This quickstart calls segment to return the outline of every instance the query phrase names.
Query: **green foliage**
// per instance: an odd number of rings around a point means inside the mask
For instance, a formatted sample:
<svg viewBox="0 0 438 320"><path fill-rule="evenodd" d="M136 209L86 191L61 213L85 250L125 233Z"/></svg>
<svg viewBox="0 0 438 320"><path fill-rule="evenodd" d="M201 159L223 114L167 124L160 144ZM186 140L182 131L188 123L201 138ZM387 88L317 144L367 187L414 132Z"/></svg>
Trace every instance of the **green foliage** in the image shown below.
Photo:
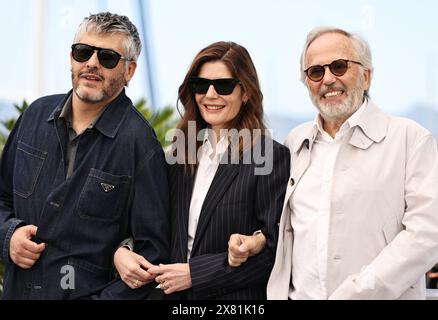
<svg viewBox="0 0 438 320"><path fill-rule="evenodd" d="M2 151L4 146L6 142L6 137L7 139L6 135L0 133L0 152Z"/></svg>
<svg viewBox="0 0 438 320"><path fill-rule="evenodd" d="M177 120L174 116L174 109L171 107L167 107L154 111L146 105L146 99L142 99L134 105L137 109L149 122L154 129L163 148L169 145L170 142L165 141L165 136L167 132L175 127ZM8 133L12 130L17 120L17 117L12 117L0 123L3 128L0 132L0 154L7 140ZM24 99L21 105L15 104L13 105L20 115L28 108L28 104ZM4 262L0 260L0 297L2 292L3 286Z"/></svg>
<svg viewBox="0 0 438 320"><path fill-rule="evenodd" d="M2 151L7 139L7 137L9 133L13 128L17 120L17 117L12 117L8 119L3 121L0 121L3 131L0 131L0 152ZM22 105L16 104L14 104L14 108L16 109L19 114L21 114L27 109L29 105L28 104L24 99L21 104Z"/></svg>
<svg viewBox="0 0 438 320"><path fill-rule="evenodd" d="M158 110L154 112L151 108L147 107L145 99L142 99L136 103L135 106L140 113L146 118L154 129L156 133L157 137L161 144L163 148L167 147L170 143L170 141L166 141L165 136L168 131L176 127L177 120L174 115L174 109L168 106Z"/></svg>

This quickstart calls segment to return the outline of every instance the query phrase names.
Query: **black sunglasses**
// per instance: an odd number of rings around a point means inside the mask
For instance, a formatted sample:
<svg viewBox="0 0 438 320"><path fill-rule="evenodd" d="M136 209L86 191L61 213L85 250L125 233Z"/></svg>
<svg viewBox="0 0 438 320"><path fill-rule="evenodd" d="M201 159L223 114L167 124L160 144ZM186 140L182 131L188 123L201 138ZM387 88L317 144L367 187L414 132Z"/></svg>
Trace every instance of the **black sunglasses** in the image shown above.
<svg viewBox="0 0 438 320"><path fill-rule="evenodd" d="M213 85L215 90L217 94L222 95L227 95L231 94L234 90L235 86L240 82L240 80L231 78L215 79L213 80L204 78L196 77L189 77L189 85L190 89L193 93L202 94L206 94L210 86Z"/></svg>
<svg viewBox="0 0 438 320"><path fill-rule="evenodd" d="M331 73L336 76L342 76L347 72L348 68L348 61L357 64L362 65L362 63L356 61L343 59L333 60L330 64L320 65L314 65L303 71L311 81L318 82L322 80L325 74L325 67L329 67Z"/></svg>
<svg viewBox="0 0 438 320"><path fill-rule="evenodd" d="M74 59L79 62L83 62L87 61L91 58L95 51L97 51L97 56L100 64L104 67L108 69L112 69L116 67L120 59L131 61L134 59L129 59L122 56L114 50L102 48L80 43L76 43L71 46L72 50L72 55Z"/></svg>

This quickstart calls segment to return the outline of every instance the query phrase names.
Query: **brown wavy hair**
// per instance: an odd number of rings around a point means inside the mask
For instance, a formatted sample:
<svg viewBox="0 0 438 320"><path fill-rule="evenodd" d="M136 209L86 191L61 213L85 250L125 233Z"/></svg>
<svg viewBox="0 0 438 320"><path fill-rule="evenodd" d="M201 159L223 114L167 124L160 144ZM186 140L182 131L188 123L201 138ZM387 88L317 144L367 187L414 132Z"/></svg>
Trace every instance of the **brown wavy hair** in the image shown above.
<svg viewBox="0 0 438 320"><path fill-rule="evenodd" d="M188 137L188 121L196 121L196 137L200 130L207 128L208 125L202 117L195 99L195 95L191 91L189 87L189 77L198 75L201 68L205 63L219 61L223 63L227 66L233 77L239 79L243 92L247 94L248 100L245 105L241 107L238 115L227 125L228 129L249 129L252 133L254 129L260 129L263 136L266 129L262 102L263 98L256 70L252 60L247 50L242 46L233 42L228 42L220 41L209 45L200 51L195 57L178 91L178 96L177 107L180 101L184 109L181 120L176 127L183 131L186 138L197 138L195 137ZM185 143L185 152L184 165L189 168L192 174L196 171L197 163L196 154L191 156L188 152L188 143ZM244 150L244 145L241 140L239 143L239 153L242 154ZM196 141L196 152L202 144L202 141ZM194 155L196 159L187 160Z"/></svg>

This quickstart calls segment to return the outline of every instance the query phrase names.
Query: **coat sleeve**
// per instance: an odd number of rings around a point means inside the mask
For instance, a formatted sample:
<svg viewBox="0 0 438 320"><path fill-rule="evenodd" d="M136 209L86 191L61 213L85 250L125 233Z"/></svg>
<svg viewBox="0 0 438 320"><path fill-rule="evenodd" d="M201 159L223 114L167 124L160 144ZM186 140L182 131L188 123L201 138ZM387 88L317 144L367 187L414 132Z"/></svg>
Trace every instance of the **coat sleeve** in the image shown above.
<svg viewBox="0 0 438 320"><path fill-rule="evenodd" d="M215 254L205 254L191 258L189 262L194 295L198 299L204 299L226 294L227 293L241 288L266 285L274 260L278 234L278 228L277 224L281 213L284 197L289 176L290 158L289 150L285 147L278 144L274 144L273 149L273 158L267 158L267 162L272 161L267 167L272 169L271 174L260 175L257 180L257 190L254 196L255 206L254 204L256 218L259 222L262 230L267 239L267 244L264 250L259 254L248 259L247 262L236 268L228 266L228 252L224 252Z"/></svg>
<svg viewBox="0 0 438 320"><path fill-rule="evenodd" d="M404 227L370 264L364 267L360 273L349 276L332 294L328 299L397 299L420 279L438 260L438 157L437 144L434 138L430 134L423 136L407 156L405 180L405 211L402 221Z"/></svg>
<svg viewBox="0 0 438 320"><path fill-rule="evenodd" d="M169 198L167 165L165 161L163 152L160 146L148 159L147 158L144 164L135 177L135 192L131 212L130 229L135 240L135 251L151 263L157 265L161 263L168 263L169 259L169 240L170 235L169 226ZM155 281L134 290L130 289L120 278L111 283L98 295L92 298L101 299L145 299L152 291L156 286Z"/></svg>

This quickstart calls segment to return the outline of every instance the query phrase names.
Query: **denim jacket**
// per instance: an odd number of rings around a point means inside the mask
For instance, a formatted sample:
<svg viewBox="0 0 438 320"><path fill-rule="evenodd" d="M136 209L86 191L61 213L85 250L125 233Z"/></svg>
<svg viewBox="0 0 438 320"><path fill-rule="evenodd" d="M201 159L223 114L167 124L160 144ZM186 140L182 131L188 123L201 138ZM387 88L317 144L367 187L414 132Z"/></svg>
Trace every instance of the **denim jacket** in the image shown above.
<svg viewBox="0 0 438 320"><path fill-rule="evenodd" d="M10 135L2 156L0 167L0 251L2 259L7 262L4 283L3 299L68 299L83 298L130 299L145 298L154 287L153 283L133 291L114 275L113 254L122 240L131 235L136 239L135 247L137 252L154 264L167 262L169 254L169 196L166 164L162 148L149 124L136 110L131 101L123 91L105 110L93 127L86 130L80 137L72 176L66 179L65 165L68 137L67 126L59 115L66 100L71 93L44 97L34 102L20 118ZM46 243L46 247L33 267L26 270L19 267L10 260L9 253L10 239L17 226L34 224L39 228L33 241Z"/></svg>

